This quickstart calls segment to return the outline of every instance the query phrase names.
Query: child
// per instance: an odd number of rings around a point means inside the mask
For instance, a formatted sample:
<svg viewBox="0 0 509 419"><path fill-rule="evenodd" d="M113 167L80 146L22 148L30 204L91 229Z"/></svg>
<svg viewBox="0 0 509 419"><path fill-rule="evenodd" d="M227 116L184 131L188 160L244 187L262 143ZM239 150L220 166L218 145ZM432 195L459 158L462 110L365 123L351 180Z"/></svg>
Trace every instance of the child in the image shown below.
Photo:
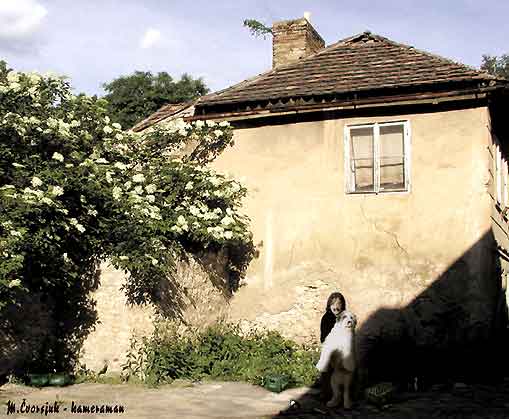
<svg viewBox="0 0 509 419"><path fill-rule="evenodd" d="M337 317L340 313L346 309L346 302L344 296L339 292L334 292L328 297L326 309L325 313L322 317L320 325L320 342L323 343L326 337L330 332L336 322Z"/></svg>
<svg viewBox="0 0 509 419"><path fill-rule="evenodd" d="M325 314L322 317L320 325L320 342L323 343L325 339L332 329L340 313L346 309L346 302L344 296L339 292L334 292L328 297ZM332 395L332 391L330 383L331 375L331 371L327 371L320 374L319 383L321 390L321 394L320 398L324 400L329 400Z"/></svg>

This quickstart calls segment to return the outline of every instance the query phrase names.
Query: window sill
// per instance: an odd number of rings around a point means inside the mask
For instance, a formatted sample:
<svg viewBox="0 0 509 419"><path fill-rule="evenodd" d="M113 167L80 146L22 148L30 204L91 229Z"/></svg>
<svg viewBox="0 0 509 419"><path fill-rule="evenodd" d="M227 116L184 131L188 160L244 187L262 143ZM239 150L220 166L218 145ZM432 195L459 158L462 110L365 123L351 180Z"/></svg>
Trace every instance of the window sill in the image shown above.
<svg viewBox="0 0 509 419"><path fill-rule="evenodd" d="M384 195L405 194L409 194L411 190L405 190L401 189L403 190L378 191L380 192L370 191L358 191L346 192L346 195Z"/></svg>

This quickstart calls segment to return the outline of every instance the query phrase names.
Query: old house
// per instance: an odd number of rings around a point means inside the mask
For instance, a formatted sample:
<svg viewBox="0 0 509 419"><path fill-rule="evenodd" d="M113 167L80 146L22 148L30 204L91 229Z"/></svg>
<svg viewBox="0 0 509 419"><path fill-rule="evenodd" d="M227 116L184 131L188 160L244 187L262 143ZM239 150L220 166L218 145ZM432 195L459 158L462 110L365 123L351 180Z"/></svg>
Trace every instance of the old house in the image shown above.
<svg viewBox="0 0 509 419"><path fill-rule="evenodd" d="M226 89L201 98L187 110L187 119L229 120L235 127L235 145L218 158L214 167L243 179L250 192L245 205L261 255L251 263L246 282L230 300L230 317L278 329L301 340L316 339L319 321L328 294L336 289L344 293L348 305L360 318L361 359L376 369L388 355L400 360L423 353L420 368L462 368L453 362L480 348L496 351L495 331L504 327L506 308L506 279L509 256L508 223L508 168L505 148L509 138L506 114L509 101L508 81L369 32L351 36L326 47L323 40L306 18L273 24L273 69ZM168 107L135 128L140 129L173 116L183 108ZM427 361L429 352L437 356Z"/></svg>

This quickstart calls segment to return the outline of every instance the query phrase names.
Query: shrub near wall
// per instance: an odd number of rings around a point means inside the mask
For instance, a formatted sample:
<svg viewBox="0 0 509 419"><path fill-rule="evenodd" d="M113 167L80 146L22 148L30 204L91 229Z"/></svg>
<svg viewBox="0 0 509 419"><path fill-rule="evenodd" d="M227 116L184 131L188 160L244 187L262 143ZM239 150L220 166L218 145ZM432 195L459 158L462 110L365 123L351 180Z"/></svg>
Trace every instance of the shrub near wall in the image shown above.
<svg viewBox="0 0 509 419"><path fill-rule="evenodd" d="M130 304L141 304L158 301L157 284L173 276L176 264L187 252L229 250L235 257L228 260L233 283L241 276L254 251L247 219L238 210L246 190L236 181L214 172L205 166L232 142L232 133L228 123L198 122L191 124L178 120L140 134L125 132L106 115L106 101L71 93L70 84L58 77L0 69L0 231L0 315L2 331L0 375L13 368L33 372L73 368L79 348L95 321L94 303L88 295L98 286L97 267L101 260L109 259L114 266L129 273L124 289ZM24 343L31 330L12 327L28 314L27 305L35 295L49 317L47 324L33 323L33 330L44 328L44 333L15 366L4 367ZM191 140L194 145L186 158L174 159L175 153Z"/></svg>
<svg viewBox="0 0 509 419"><path fill-rule="evenodd" d="M170 382L176 379L185 379L198 380L206 378L245 381L260 385L266 385L271 377L285 376L287 380L287 386L300 386L311 385L318 375L314 366L318 359L318 349L299 345L292 341L284 338L279 333L272 331L253 331L247 334L242 333L237 326L229 324L216 324L196 333L186 328L182 329L164 322L158 322L153 335L140 341L133 340L127 361L123 367L125 378L140 378L150 384L161 384Z"/></svg>

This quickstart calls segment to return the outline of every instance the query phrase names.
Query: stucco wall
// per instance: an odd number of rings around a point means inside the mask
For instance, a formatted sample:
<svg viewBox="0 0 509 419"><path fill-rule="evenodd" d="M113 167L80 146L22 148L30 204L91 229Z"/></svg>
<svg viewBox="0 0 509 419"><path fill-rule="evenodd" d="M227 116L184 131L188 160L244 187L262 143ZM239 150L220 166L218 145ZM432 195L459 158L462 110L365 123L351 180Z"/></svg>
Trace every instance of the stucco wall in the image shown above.
<svg viewBox="0 0 509 419"><path fill-rule="evenodd" d="M233 296L229 318L281 329L283 333L300 340L317 340L319 320L329 293L337 289L344 293L349 307L358 315L362 329L377 333L368 323L383 309L397 310L399 316L410 317L405 308L412 307L409 323L415 323L411 315L432 317L449 309L445 307L459 303L469 325L489 321L494 285L491 278L492 234L490 220L491 206L487 183L489 176L489 155L486 150L490 143L487 108L481 107L472 109L383 117L338 119L240 129L235 132L235 145L218 158L214 167L243 179L250 192L244 208L252 220L255 242L260 244L260 257L251 264L244 286ZM343 140L345 124L397 121L410 120L411 134L411 193L349 195L345 194ZM447 283L447 291L430 298L428 294L435 283ZM415 314L424 308L425 314Z"/></svg>
<svg viewBox="0 0 509 419"><path fill-rule="evenodd" d="M422 349L451 350L488 337L498 283L493 274L493 234L490 218L492 207L490 195L490 135L487 109L482 107L473 109L384 117L337 119L240 129L235 131L235 145L217 158L214 167L240 178L250 191L243 209L251 217L255 243L259 244L260 256L251 263L244 285L231 297L218 289L220 274L211 275L203 270L183 280L185 321L196 325L222 317L241 324L247 329L258 326L273 328L298 341L318 343L319 324L328 295L337 289L344 293L348 306L359 318L358 336L361 355L372 370L391 363L379 358L389 351L406 372L417 365L426 368L426 362L401 363ZM411 192L373 195L349 195L345 193L343 138L345 124L409 120L411 129ZM152 311L139 311L124 308L125 298L117 291L122 279L121 274L106 270L102 287L97 293L99 317L103 322L86 343L84 359L97 369L105 359L118 369L127 348L130 334L150 333ZM113 354L106 347L116 342ZM393 343L402 351L394 351Z"/></svg>

